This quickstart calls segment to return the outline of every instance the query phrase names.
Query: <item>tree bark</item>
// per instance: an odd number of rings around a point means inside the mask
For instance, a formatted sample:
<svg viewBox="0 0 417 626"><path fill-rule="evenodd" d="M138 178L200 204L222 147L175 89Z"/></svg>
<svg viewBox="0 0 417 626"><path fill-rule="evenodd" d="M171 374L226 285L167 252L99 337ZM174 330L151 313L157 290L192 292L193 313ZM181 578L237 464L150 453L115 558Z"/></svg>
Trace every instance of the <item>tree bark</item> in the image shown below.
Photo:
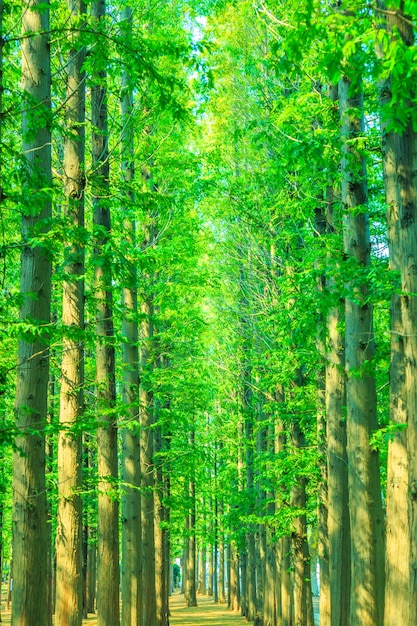
<svg viewBox="0 0 417 626"><path fill-rule="evenodd" d="M161 455L164 446L161 426L157 425L154 432L155 452L157 456L155 464L155 574L156 596L156 618L157 626L168 626L169 618L168 598L169 592L167 570L169 567L169 559L166 548L168 530L165 526L166 518L166 512L164 502L164 496L165 480Z"/></svg>
<svg viewBox="0 0 417 626"><path fill-rule="evenodd" d="M207 595L207 553L206 548L207 547L203 546L200 551L199 572L199 585L198 592L202 595Z"/></svg>
<svg viewBox="0 0 417 626"><path fill-rule="evenodd" d="M327 287L332 296L332 303L326 315L327 340L325 359L325 402L327 445L327 480L328 514L327 519L330 601L330 626L349 626L351 575L351 554L347 460L345 407L346 403L344 339L342 330L344 323L344 306L340 299L332 279L328 279ZM341 219L340 212L335 213L334 190L330 185L327 190L326 233L341 233ZM337 101L337 88L332 87L332 100Z"/></svg>
<svg viewBox="0 0 417 626"><path fill-rule="evenodd" d="M47 245L47 231L51 216L51 202L49 192L51 188L50 74L49 31L49 3L42 0L29 0L23 3L22 26L22 87L23 93L22 146L24 162L22 185L22 243L20 285L22 297L20 319L36 326L42 332L34 334L29 331L19 339L15 409L16 427L20 433L16 436L13 469L13 545L14 565L12 619L13 626L28 626L35 623L40 626L50 626L49 595L50 582L48 566L49 540L45 476L45 434L49 372L49 338L51 287L51 260ZM29 241L36 232L37 246Z"/></svg>
<svg viewBox="0 0 417 626"><path fill-rule="evenodd" d="M192 477L189 484L189 510L186 521L187 539L185 582L185 602L187 607L197 606L196 585L196 544L195 527L196 523L195 498L195 486L194 477ZM195 435L191 431L189 441L190 447L193 448Z"/></svg>
<svg viewBox="0 0 417 626"><path fill-rule="evenodd" d="M97 608L98 626L118 626L120 621L119 610L119 553L118 530L118 499L116 493L118 477L117 440L117 424L115 412L116 391L115 386L115 365L111 260L108 248L111 238L111 224L109 204L107 200L109 193L109 161L108 138L107 89L107 75L101 59L98 55L105 55L104 42L100 39L95 52L98 68L92 78L91 100L92 104L93 210L93 220L95 240L94 259L95 263L94 286L96 305L96 371L98 424L97 439L98 476L97 573ZM105 17L106 9L104 0L96 0L92 6L92 13L97 28L101 28Z"/></svg>
<svg viewBox="0 0 417 626"><path fill-rule="evenodd" d="M139 419L139 373L137 269L128 251L122 295L123 317L122 321L123 349L123 400L126 411L126 424L122 431L122 482L124 490L122 497L122 560L121 579L122 625L127 626L139 626L141 611L142 543L141 539L140 450ZM135 175L134 157L133 97L129 74L124 72L122 78L121 111L122 130L121 139L122 161L121 165L123 181L126 187L123 226L127 243L133 249L136 244L136 222L130 215L134 199L132 187ZM121 13L121 23L126 41L132 41L132 9L126 6Z"/></svg>
<svg viewBox="0 0 417 626"><path fill-rule="evenodd" d="M415 323L410 316L415 314L408 303L415 297L394 293L391 298L391 350L390 373L390 421L399 427L388 444L386 503L386 533L384 626L400 624L411 626L417 617L415 598L415 566L417 553L415 547L412 561L411 545L415 542L411 532L412 515L414 507L409 482L413 473L413 465L409 466L407 443L408 435L412 428L412 421L408 423L416 407L415 376L415 340L408 332L416 332ZM388 125L393 122L385 108L391 104L392 94L391 75L380 84L381 126L385 192L387 215L390 270L400 273L402 290L406 294L415 288L416 281L412 277L409 264L416 254L414 218L407 217L415 214L416 206L415 194L416 182L415 167L417 136L410 121L404 131L396 131ZM401 44L408 48L414 44L414 31L408 17L404 15L402 3L397 11L387 11L384 24L393 46ZM380 2L381 9L386 9L385 2ZM377 51L382 58L385 52Z"/></svg>
<svg viewBox="0 0 417 626"><path fill-rule="evenodd" d="M301 513L293 520L294 527L291 538L293 574L292 579L292 584L294 619L293 620L294 626L314 626L314 621L310 577L310 558L307 540L307 522L305 513ZM302 511L306 508L306 481L304 477L299 477L296 483L292 487L290 497L290 503L293 510ZM296 448L303 448L305 445L304 436L298 425L293 421L291 424L291 444Z"/></svg>
<svg viewBox="0 0 417 626"><path fill-rule="evenodd" d="M154 486L154 453L153 414L153 397L148 380L149 372L152 368L151 355L151 349L153 338L152 302L149 297L143 296L141 303L142 320L140 326L140 360L142 376L142 381L140 389L140 421L141 427L140 440L141 485L142 553L142 595L143 601L142 612L142 626L156 626L155 563L155 535L154 531L155 517ZM152 239L152 235L146 227L143 248Z"/></svg>
<svg viewBox="0 0 417 626"><path fill-rule="evenodd" d="M71 41L67 69L66 127L67 131L64 146L64 172L66 204L64 217L68 224L69 240L66 251L65 280L63 286L62 321L64 329L60 401L60 429L58 443L58 520L56 542L56 594L55 617L56 623L71 626L80 626L82 621L82 504L81 499L82 477L82 438L78 426L82 417L84 405L83 389L84 383L84 349L82 335L84 328L84 213L85 87L85 74L83 70L85 50L79 40L79 31L75 29ZM69 16L72 21L85 13L84 3L69 1Z"/></svg>
<svg viewBox="0 0 417 626"><path fill-rule="evenodd" d="M383 519L379 473L378 453L371 450L369 443L370 435L377 427L375 378L373 370L374 346L372 306L369 302L367 282L365 277L358 281L356 276L348 276L345 321L346 326L347 428L347 446L350 522L352 545L352 577L350 626L369 624L381 626L383 619L384 563ZM344 210L344 248L347 261L354 266L355 275L363 273L370 264L370 242L367 209L366 169L364 159L357 147L359 139L363 131L363 99L359 88L345 76L339 81L339 100L343 141L342 168L342 202Z"/></svg>
<svg viewBox="0 0 417 626"><path fill-rule="evenodd" d="M229 593L229 606L232 611L236 613L240 611L240 588L239 565L239 554L235 542L231 541L229 544L230 564Z"/></svg>

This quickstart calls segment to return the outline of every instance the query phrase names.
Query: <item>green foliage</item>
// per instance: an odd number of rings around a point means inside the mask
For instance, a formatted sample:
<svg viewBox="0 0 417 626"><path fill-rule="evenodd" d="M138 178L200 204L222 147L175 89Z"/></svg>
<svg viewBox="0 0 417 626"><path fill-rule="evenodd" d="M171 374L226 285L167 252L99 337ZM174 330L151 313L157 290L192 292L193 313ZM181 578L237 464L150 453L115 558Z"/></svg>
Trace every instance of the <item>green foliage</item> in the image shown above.
<svg viewBox="0 0 417 626"><path fill-rule="evenodd" d="M164 442L155 459L170 480L171 491L163 497L172 514L169 526L174 544L183 537L183 519L195 505L197 512L197 534L202 543L213 543L216 532L215 505L223 504L222 532L243 547L245 535L256 523L272 529L276 538L290 533L295 519L306 514L311 525L315 523L319 461L317 449L317 389L324 357L317 346L328 313L345 298L375 309L377 356L349 375L360 377L376 372L380 420L385 426L372 435L370 445L382 451L401 428L388 421L389 299L400 290L399 277L389 270L378 117L388 121L388 128L402 133L410 121L417 127L415 100L416 49L382 27L371 6L348 2L357 19L325 2L228 2L169 2L154 8L135 1L132 34L118 16L125 3L111 4L107 18L97 25L88 13L68 28L67 10L56 2L52 26L53 109L40 109L19 91L19 36L14 6L7 5L1 145L0 333L6 358L0 371L1 449L9 456L14 437L13 410L15 356L18 338L52 344L51 416L58 410L63 337L85 343L86 405L82 421L67 431L88 438L90 466L85 471L83 498L94 524L96 469L91 464L96 429L109 410L98 405L94 356L96 303L93 296L94 265L111 261L115 336L99 339L116 347L118 400L112 411L121 427L139 431L139 418L133 421L121 398L122 320L127 311L121 300L121 289L138 281L139 301L151 300L153 333L148 364L141 367L141 384L153 393L156 432L160 427ZM86 104L86 226L73 228L63 214L63 144L70 133L64 121L66 59L76 31L87 51L85 66L89 91L106 69L108 90L110 190L102 204L112 210L112 230L92 225L91 104ZM370 211L373 264L369 268L344 257L339 228L343 218L339 192L341 149L339 110L331 88L346 74L354 82L365 76L366 130L351 142L357 154L365 156L369 165L369 205L356 207L355 216ZM23 245L43 249L54 258L54 320L16 320L24 297L19 292L18 255ZM47 124L53 129L53 184L38 179L19 156L21 107L27 112L30 137ZM71 279L66 265L78 255L67 250L70 243L85 252L86 329L76 329L61 322L62 282ZM135 177L127 181L122 173L120 96L124 89L135 95L130 124L134 140ZM22 243L19 234L19 217L36 215L45 199L53 201L53 220L41 220ZM291 506L291 489L305 480L307 497L305 509ZM381 110L377 103L379 83L389 80L390 100ZM55 447L58 429L56 415L47 427L39 426ZM47 495L56 503L56 467L51 465ZM334 212L334 223L320 233L317 218ZM295 423L304 441L296 446L289 436ZM93 246L102 240L102 257L94 261ZM4 500L10 501L10 479L5 477ZM129 319L139 325L147 315L140 311ZM196 483L196 501L188 495L190 480ZM417 16L413 2L405 3L412 18ZM136 225L135 235L125 226L128 222ZM114 484L115 498L123 485Z"/></svg>

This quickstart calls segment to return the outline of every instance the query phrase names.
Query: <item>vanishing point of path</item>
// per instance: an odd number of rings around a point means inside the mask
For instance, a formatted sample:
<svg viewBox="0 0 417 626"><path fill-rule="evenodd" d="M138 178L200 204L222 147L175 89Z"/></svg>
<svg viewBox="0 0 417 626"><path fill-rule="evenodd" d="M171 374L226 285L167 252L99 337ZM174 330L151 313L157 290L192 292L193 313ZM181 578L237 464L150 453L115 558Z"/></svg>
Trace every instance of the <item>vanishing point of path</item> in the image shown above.
<svg viewBox="0 0 417 626"><path fill-rule="evenodd" d="M198 606L189 608L184 605L184 596L180 594L176 593L170 597L170 609L171 613L170 620L170 626L242 626L249 623L240 614L236 614L229 610L226 605L213 603L213 598L199 595L197 598Z"/></svg>

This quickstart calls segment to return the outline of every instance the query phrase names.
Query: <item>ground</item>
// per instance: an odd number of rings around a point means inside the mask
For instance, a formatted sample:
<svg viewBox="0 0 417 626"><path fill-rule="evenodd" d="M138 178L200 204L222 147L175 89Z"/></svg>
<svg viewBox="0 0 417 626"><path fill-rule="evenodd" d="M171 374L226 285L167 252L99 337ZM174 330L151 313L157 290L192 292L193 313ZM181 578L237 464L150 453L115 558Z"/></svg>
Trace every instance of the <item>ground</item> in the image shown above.
<svg viewBox="0 0 417 626"><path fill-rule="evenodd" d="M239 615L234 614L224 605L215 604L212 598L202 596L198 596L198 606L190 608L185 607L184 602L184 596L176 592L170 599L171 616L170 619L170 626L234 626L247 624L246 620ZM4 597L1 607L2 626L10 625L10 611L5 610ZM95 615L89 615L88 619L83 621L83 626L95 626L97 622Z"/></svg>
<svg viewBox="0 0 417 626"><path fill-rule="evenodd" d="M244 618L237 614L232 613L225 605L215 604L212 598L205 596L198 596L198 606L190 608L185 607L183 595L177 592L170 599L170 607L171 611L170 622L170 626L242 626L248 623ZM6 626L10 624L10 611L5 610L4 594L5 594L3 585L3 596L1 606L1 626ZM83 620L83 626L96 626L97 623L96 616L90 614L87 620ZM314 598L315 620L318 625L318 599Z"/></svg>

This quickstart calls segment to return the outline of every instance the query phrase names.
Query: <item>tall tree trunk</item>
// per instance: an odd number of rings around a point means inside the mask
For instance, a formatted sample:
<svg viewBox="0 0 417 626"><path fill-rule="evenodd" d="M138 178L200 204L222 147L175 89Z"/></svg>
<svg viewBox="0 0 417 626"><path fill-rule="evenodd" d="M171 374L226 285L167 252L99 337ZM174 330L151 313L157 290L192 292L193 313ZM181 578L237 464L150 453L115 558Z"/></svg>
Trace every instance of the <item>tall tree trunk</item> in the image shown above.
<svg viewBox="0 0 417 626"><path fill-rule="evenodd" d="M343 326L344 312L340 303L336 303L328 310L326 324L327 330L326 371L325 394L327 438L327 475L328 511L327 523L329 559L330 601L330 625L349 626L350 612L350 560L351 556L348 487L345 410L346 400L344 366L344 338L341 331ZM328 196L327 222L331 231L338 231L338 224L333 213L334 202L333 197L333 190L329 187ZM334 285L329 281L328 288L333 291ZM338 295L334 294L334 300Z"/></svg>
<svg viewBox="0 0 417 626"><path fill-rule="evenodd" d="M288 535L281 538L278 543L278 547L277 562L280 569L278 580L280 586L279 591L280 598L279 609L279 615L278 624L284 626L293 626L293 616L294 612L291 573L291 562L290 558L291 544L291 540Z"/></svg>
<svg viewBox="0 0 417 626"><path fill-rule="evenodd" d="M88 506L83 506L83 580L84 592L83 606L84 619L89 614L94 614L96 610L96 535L95 528L97 512L97 501L95 497L93 500L88 502ZM83 433L83 486L88 489L93 490L96 483L96 474L91 472L95 466L95 445L93 450L93 439L89 434Z"/></svg>
<svg viewBox="0 0 417 626"><path fill-rule="evenodd" d="M154 434L156 460L155 467L155 574L156 596L156 618L157 626L168 626L168 598L169 592L167 572L169 565L169 560L167 556L166 543L168 530L165 526L166 518L164 502L164 494L165 480L161 455L164 447L161 425L157 424Z"/></svg>
<svg viewBox="0 0 417 626"><path fill-rule="evenodd" d="M320 359L317 376L317 447L320 478L318 485L318 492L317 549L320 568L320 626L331 626L330 599L329 558L328 525L328 511L329 507L328 494L328 472L326 459L327 455L325 398L325 356L326 350L325 313L320 309L317 327L316 344L317 352ZM319 198L319 203L315 210L315 232L318 237L320 247L318 251L319 259L322 252L321 242L327 231L326 213L323 198ZM322 274L317 277L317 287L319 299L323 294L323 289L326 283L326 276Z"/></svg>
<svg viewBox="0 0 417 626"><path fill-rule="evenodd" d="M197 606L196 585L196 561L195 538L195 513L191 512L188 516L186 525L187 529L187 545L186 556L185 579L185 590L184 588L186 606L190 607Z"/></svg>
<svg viewBox="0 0 417 626"><path fill-rule="evenodd" d="M111 225L109 204L107 199L109 194L109 162L108 139L107 98L107 77L102 58L97 55L106 55L103 40L99 40L95 53L98 67L92 79L91 99L92 103L92 146L93 168L92 185L94 214L93 219L95 242L95 272L94 285L96 305L96 369L98 428L97 437L98 477L97 574L97 604L98 626L119 626L119 554L118 531L118 500L115 494L118 479L117 450L117 427L115 411L116 392L115 387L115 366L111 260L108 248L111 236ZM105 0L96 0L91 7L97 28L101 27L105 17Z"/></svg>
<svg viewBox="0 0 417 626"><path fill-rule="evenodd" d="M278 604L277 591L279 580L277 568L277 559L276 542L274 541L273 530L270 524L266 524L266 544L265 567L265 578L263 600L263 626L276 626L277 620L277 608ZM276 451L275 425L271 422L268 427L267 436L267 442L268 458L273 458ZM268 517L272 519L276 511L275 502L276 498L273 490L266 492L266 513ZM267 476L271 469L271 464L267 465L266 470Z"/></svg>
<svg viewBox="0 0 417 626"><path fill-rule="evenodd" d="M37 333L28 332L19 339L15 411L18 434L15 441L13 476L13 541L14 567L12 617L12 626L28 626L35 623L40 626L49 626L49 581L48 560L49 544L45 476L45 440L44 429L46 425L49 370L49 338L51 287L51 257L46 245L48 225L51 217L51 202L49 192L51 185L50 75L49 28L49 1L29 0L23 3L22 28L22 84L23 96L22 145L24 161L22 211L22 243L20 286L22 297L20 320L36 326ZM29 241L36 231L37 246Z"/></svg>
<svg viewBox="0 0 417 626"><path fill-rule="evenodd" d="M310 558L307 540L307 522L305 513L301 513L294 518L294 528L291 539L292 548L293 582L292 588L293 596L294 618L294 626L313 626L314 622L310 578L311 574L310 565ZM306 508L306 481L304 477L299 477L296 483L292 486L290 498L291 507L295 510L302 511ZM291 424L291 445L299 449L305 447L304 436L298 425L293 421Z"/></svg>
<svg viewBox="0 0 417 626"><path fill-rule="evenodd" d="M254 449L253 416L252 379L250 357L250 347L251 341L249 323L246 317L246 310L243 312L242 323L245 345L244 349L243 378L243 403L245 438L245 490L249 499L249 509L250 513L254 513L253 493L254 489ZM245 616L248 621L254 621L257 610L256 581L256 560L255 529L253 524L249 524L246 533L246 582L245 605ZM246 285L246 280L244 276L241 280L241 288L245 289ZM243 308L248 306L244 295L242 299ZM243 277L243 270L241 274Z"/></svg>
<svg viewBox="0 0 417 626"><path fill-rule="evenodd" d="M265 456L267 442L266 429L266 421L262 406L259 406L257 415L256 436L256 451L259 462L256 472L256 512L258 516L265 516L266 506L266 494L263 488L263 482L265 478L265 469L262 460ZM265 580L266 556L266 533L265 522L257 524L255 537L256 555L256 600L257 604L256 609L256 614L263 614ZM257 386L259 381L256 380Z"/></svg>
<svg viewBox="0 0 417 626"><path fill-rule="evenodd" d="M247 555L245 549L241 549L239 554L240 574L240 580L241 584L240 591L240 601L241 615L246 617L247 611Z"/></svg>
<svg viewBox="0 0 417 626"><path fill-rule="evenodd" d="M346 344L345 348L347 384L347 446L350 520L352 547L352 588L350 626L369 624L381 626L383 619L384 565L383 519L380 486L378 453L371 450L369 443L370 434L377 428L375 376L373 370L374 346L372 305L368 302L368 290L365 278L357 282L353 277L346 282L349 292L346 301ZM339 82L339 102L341 115L343 146L342 169L342 202L344 210L344 247L346 258L355 264L355 273L365 271L370 264L370 242L368 216L366 212L367 198L365 161L357 148L357 140L363 132L363 99L359 89L345 76Z"/></svg>
<svg viewBox="0 0 417 626"><path fill-rule="evenodd" d="M413 413L417 404L415 357L415 337L416 329L414 296L408 294L415 293L415 271L411 271L417 252L415 241L416 225L415 219L416 205L415 191L416 187L415 161L417 154L417 135L410 121L405 130L396 132L389 126L393 112L387 113L385 107L391 105L392 93L391 76L380 85L380 100L382 111L381 128L385 191L387 214L390 270L401 274L401 289L405 295L393 294L391 298L390 421L398 426L398 430L388 442L388 452L386 500L386 538L384 626L404 625L411 626L417 620L416 575L417 552L412 529L412 522L415 506L410 488L412 476L416 477L416 468L413 462L409 467L409 451L411 460L415 455L415 447L407 449L407 441L415 441ZM397 38L406 48L414 45L414 33L411 21L403 12L403 2L398 10L385 12L385 25L394 46L398 45ZM380 2L381 9L385 9L386 2Z"/></svg>
<svg viewBox="0 0 417 626"><path fill-rule="evenodd" d="M219 520L218 524L219 528L219 565L218 588L218 602L222 604L226 603L225 590L226 581L225 578L225 544L223 528L222 521L224 513L223 510L223 501L221 501L219 505Z"/></svg>
<svg viewBox="0 0 417 626"><path fill-rule="evenodd" d="M203 546L200 551L199 572L199 586L198 590L201 595L207 595L207 550L205 546Z"/></svg>
<svg viewBox="0 0 417 626"><path fill-rule="evenodd" d="M218 545L219 527L218 520L218 500L216 496L214 499L214 517L213 515L214 530L213 560L213 599L215 603L218 603L218 570L219 566L218 561ZM217 467L217 463L215 460L214 479L216 485Z"/></svg>
<svg viewBox="0 0 417 626"><path fill-rule="evenodd" d="M85 50L79 41L79 32L75 26L70 47L67 71L66 124L67 131L64 147L65 194L66 198L65 213L70 238L66 251L67 261L64 269L66 276L63 287L62 321L64 328L60 401L60 429L58 443L58 521L56 541L56 594L55 617L56 623L71 626L80 626L82 621L82 505L81 499L82 475L82 439L78 427L83 412L84 358L84 349L81 335L84 329L84 248L82 243L84 236L84 209L85 91L85 74L83 70ZM84 3L69 1L70 20L77 20L85 11Z"/></svg>
<svg viewBox="0 0 417 626"><path fill-rule="evenodd" d="M141 426L140 439L141 489L142 547L142 626L156 626L155 563L155 535L154 531L155 517L154 486L154 447L153 424L153 397L148 379L149 373L152 368L151 355L151 349L153 338L153 311L151 299L144 296L141 302L142 320L140 326L140 358L142 377L140 392L140 422ZM145 227L144 249L152 239L152 233Z"/></svg>
<svg viewBox="0 0 417 626"><path fill-rule="evenodd" d="M284 535L278 539L276 550L277 550L277 595L278 599L277 608L277 622L279 626L292 626L293 622L293 598L291 580L291 565L290 561L291 541L289 535ZM275 454L282 454L284 452L286 444L286 435L283 422L278 420L275 424L275 443L274 441ZM276 509L282 504L287 505L288 494L278 491L275 496L276 504ZM276 399L278 403L284 401L284 392L281 386L279 386L276 393Z"/></svg>
<svg viewBox="0 0 417 626"><path fill-rule="evenodd" d="M137 273L134 261L128 256L125 261L126 265L126 276L122 291L123 317L122 323L123 345L123 400L126 411L126 425L122 430L122 483L124 487L122 498L122 559L121 582L122 620L123 626L136 626L140 625L142 564L141 551L142 544L141 537L140 453L139 416L139 374ZM136 225L134 219L130 217L130 207L134 202L134 195L131 186L135 177L134 160L133 98L129 74L125 71L122 77L121 110L122 114L122 134L121 138L122 160L122 177L126 187L123 225L126 240L133 249L136 241ZM121 24L126 40L130 42L132 34L132 9L126 6L121 15Z"/></svg>
<svg viewBox="0 0 417 626"><path fill-rule="evenodd" d="M207 595L209 596L213 596L213 579L214 575L213 556L213 547L210 543L210 545L208 548L208 559L207 557L208 565L208 574Z"/></svg>
<svg viewBox="0 0 417 626"><path fill-rule="evenodd" d="M86 606L87 608L87 612L93 614L96 612L97 598L97 547L95 542L96 534L93 528L89 527L88 530L88 538L87 563L86 580L87 594L86 598L87 602Z"/></svg>
<svg viewBox="0 0 417 626"><path fill-rule="evenodd" d="M230 572L228 590L229 588L229 606L232 611L239 612L240 608L240 588L239 565L239 555L237 547L234 541L230 541L228 545L230 562Z"/></svg>
<svg viewBox="0 0 417 626"><path fill-rule="evenodd" d="M195 486L194 477L191 477L189 488L189 511L186 522L187 538L186 563L185 596L185 602L188 607L197 606L196 585L196 537L195 533L196 529L195 494ZM190 432L190 447L193 448L194 444L194 432Z"/></svg>

